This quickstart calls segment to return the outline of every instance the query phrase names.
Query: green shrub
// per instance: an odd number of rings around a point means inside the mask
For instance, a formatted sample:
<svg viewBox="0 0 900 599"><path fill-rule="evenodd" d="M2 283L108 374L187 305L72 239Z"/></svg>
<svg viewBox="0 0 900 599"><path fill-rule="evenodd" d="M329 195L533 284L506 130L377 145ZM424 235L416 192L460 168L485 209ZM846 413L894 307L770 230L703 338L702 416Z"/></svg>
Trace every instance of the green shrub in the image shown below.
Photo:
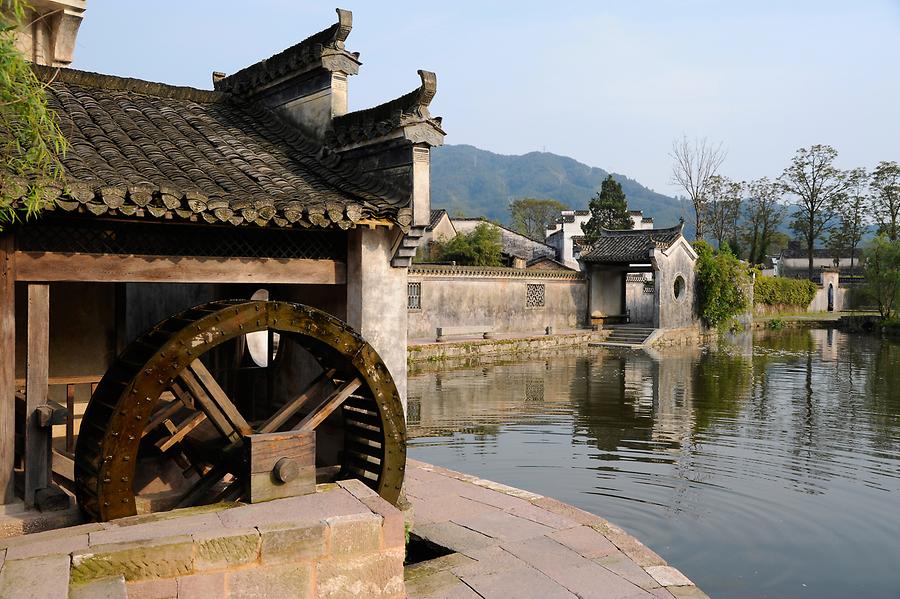
<svg viewBox="0 0 900 599"><path fill-rule="evenodd" d="M451 239L441 242L434 242L429 249L428 255L423 256L417 255L417 261L434 260L444 262L455 262L459 265L472 266L501 266L502 238L499 228L487 222L481 222L471 232L458 234Z"/></svg>
<svg viewBox="0 0 900 599"><path fill-rule="evenodd" d="M710 245L704 241L697 241L694 245L699 257L696 264L697 274L698 308L701 317L709 327L715 327L746 311L750 305L745 290L751 284L747 266L739 261L726 247L719 253L715 253Z"/></svg>
<svg viewBox="0 0 900 599"><path fill-rule="evenodd" d="M784 327L784 321L778 318L773 318L767 322L767 328L771 330L782 330Z"/></svg>
<svg viewBox="0 0 900 599"><path fill-rule="evenodd" d="M806 279L794 279L782 277L768 277L760 276L755 279L754 292L754 301L759 304L774 305L784 305L797 306L805 308L812 302L818 288L816 284Z"/></svg>

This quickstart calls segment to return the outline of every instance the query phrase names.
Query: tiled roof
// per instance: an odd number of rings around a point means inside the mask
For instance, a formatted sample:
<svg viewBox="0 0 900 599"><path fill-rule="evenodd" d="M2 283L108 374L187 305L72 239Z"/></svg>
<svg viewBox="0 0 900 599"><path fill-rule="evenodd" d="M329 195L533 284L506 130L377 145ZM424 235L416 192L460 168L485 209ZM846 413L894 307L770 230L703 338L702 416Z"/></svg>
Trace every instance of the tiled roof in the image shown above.
<svg viewBox="0 0 900 599"><path fill-rule="evenodd" d="M431 116L428 107L436 92L436 76L431 71L418 70L421 81L420 87L398 98L368 109L357 111L334 117L331 130L326 135L326 142L333 146L345 146L383 136L400 127L412 124L426 123L440 135L445 134L441 128L442 118Z"/></svg>
<svg viewBox="0 0 900 599"><path fill-rule="evenodd" d="M433 229L439 222L443 216L447 214L446 209L432 209L430 212L430 216L429 229Z"/></svg>
<svg viewBox="0 0 900 599"><path fill-rule="evenodd" d="M501 234L502 253L511 256L521 257L527 260L542 256L556 257L556 249L544 243L530 238L496 223L487 223L498 228ZM477 225L483 222L489 222L482 219L472 218L454 218L452 221L456 230L461 233L467 233L473 231Z"/></svg>
<svg viewBox="0 0 900 599"><path fill-rule="evenodd" d="M666 249L676 242L682 235L683 223L674 227L663 229L611 230L603 229L598 240L583 249L579 258L585 262L602 263L626 263L645 261L649 260L651 249Z"/></svg>
<svg viewBox="0 0 900 599"><path fill-rule="evenodd" d="M352 12L337 8L338 22L283 51L264 60L260 61L226 77L219 78L214 81L214 86L217 91L223 91L239 95L252 92L262 86L277 80L287 75L317 63L330 56L350 61L358 66L358 53L347 52L343 47L352 27Z"/></svg>
<svg viewBox="0 0 900 599"><path fill-rule="evenodd" d="M67 189L57 191L59 209L69 211L132 216L181 218L238 224L327 227L335 225L346 229L363 218L388 218L405 227L411 220L409 197L382 179L361 173L354 165L310 139L268 111L226 94L70 70L34 67L39 77L48 83L49 104L59 115L61 128L70 145L63 161Z"/></svg>

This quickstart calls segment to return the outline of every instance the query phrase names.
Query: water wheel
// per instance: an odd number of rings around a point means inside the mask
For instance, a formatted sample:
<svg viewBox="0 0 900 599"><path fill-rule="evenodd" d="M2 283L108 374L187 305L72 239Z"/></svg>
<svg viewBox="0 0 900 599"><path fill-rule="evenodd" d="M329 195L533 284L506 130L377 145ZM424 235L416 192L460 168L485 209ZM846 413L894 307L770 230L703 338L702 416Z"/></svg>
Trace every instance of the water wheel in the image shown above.
<svg viewBox="0 0 900 599"><path fill-rule="evenodd" d="M228 500L248 499L255 470L248 470L248 451L251 441L273 437L303 447L308 434L314 439L314 466L282 460L270 471L286 482L294 479L302 468L312 468L317 481L357 477L393 504L399 495L405 464L405 424L399 395L390 374L374 349L345 323L315 308L286 302L237 300L206 303L164 320L128 345L97 386L84 414L75 451L76 496L83 510L100 521L146 512Z"/></svg>

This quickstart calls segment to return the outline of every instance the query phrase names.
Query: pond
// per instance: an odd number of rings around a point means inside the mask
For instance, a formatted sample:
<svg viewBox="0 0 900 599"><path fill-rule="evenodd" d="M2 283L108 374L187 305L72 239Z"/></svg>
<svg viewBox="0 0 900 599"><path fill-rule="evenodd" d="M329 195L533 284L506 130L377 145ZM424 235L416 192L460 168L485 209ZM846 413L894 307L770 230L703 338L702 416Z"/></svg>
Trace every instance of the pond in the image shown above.
<svg viewBox="0 0 900 599"><path fill-rule="evenodd" d="M517 361L409 375L410 457L548 495L604 517L630 531L715 598L802 597L900 597L900 345L873 337L822 329L763 332L713 347L681 348L652 352L581 349Z"/></svg>

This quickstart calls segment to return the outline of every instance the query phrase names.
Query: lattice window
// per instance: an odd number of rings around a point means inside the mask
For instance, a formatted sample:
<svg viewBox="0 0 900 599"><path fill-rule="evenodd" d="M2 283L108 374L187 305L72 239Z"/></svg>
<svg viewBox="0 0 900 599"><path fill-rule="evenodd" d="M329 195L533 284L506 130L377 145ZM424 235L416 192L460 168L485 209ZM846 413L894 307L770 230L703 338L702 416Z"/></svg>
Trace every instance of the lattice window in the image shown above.
<svg viewBox="0 0 900 599"><path fill-rule="evenodd" d="M125 254L171 256L225 257L293 259L329 259L339 261L346 261L346 233L334 231L309 231L293 229L180 224L174 223L146 223L86 218L85 219L46 219L20 227L17 234L18 249L24 251L38 251L97 254Z"/></svg>
<svg viewBox="0 0 900 599"><path fill-rule="evenodd" d="M526 308L540 308L545 306L545 284L526 284Z"/></svg>
<svg viewBox="0 0 900 599"><path fill-rule="evenodd" d="M421 310L421 282L408 282L408 310Z"/></svg>
<svg viewBox="0 0 900 599"><path fill-rule="evenodd" d="M650 279L644 281L643 290L643 294L653 294L655 290L655 284L654 280Z"/></svg>

